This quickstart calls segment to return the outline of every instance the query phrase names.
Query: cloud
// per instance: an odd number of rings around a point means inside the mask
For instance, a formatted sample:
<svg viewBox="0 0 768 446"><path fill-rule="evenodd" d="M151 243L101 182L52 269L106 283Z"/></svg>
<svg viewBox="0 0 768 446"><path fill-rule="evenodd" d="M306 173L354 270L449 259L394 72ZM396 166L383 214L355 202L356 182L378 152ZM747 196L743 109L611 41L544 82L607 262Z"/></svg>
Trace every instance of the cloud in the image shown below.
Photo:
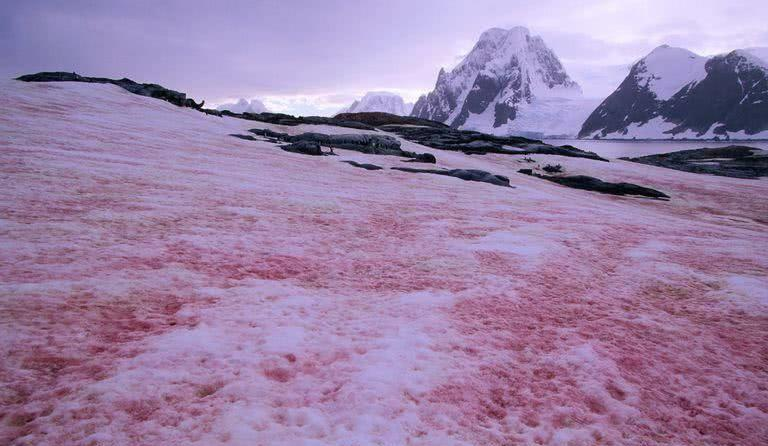
<svg viewBox="0 0 768 446"><path fill-rule="evenodd" d="M768 46L768 34L764 21L768 11L764 1L746 0L733 4L716 0L624 0L619 2L585 1L576 6L569 0L479 0L471 3L457 0L422 0L416 8L410 0L348 2L344 0L273 2L230 0L225 6L205 0L163 1L28 0L0 2L0 76L7 78L30 72L49 70L75 71L90 75L132 78L164 84L199 99L254 97L270 102L275 110L328 115L370 90L397 91L409 102L433 88L439 67L451 68L469 51L482 31L490 27L524 25L543 37L563 61L567 69L590 96L607 94L621 81L621 69L662 43L683 46L703 55L743 47Z"/></svg>

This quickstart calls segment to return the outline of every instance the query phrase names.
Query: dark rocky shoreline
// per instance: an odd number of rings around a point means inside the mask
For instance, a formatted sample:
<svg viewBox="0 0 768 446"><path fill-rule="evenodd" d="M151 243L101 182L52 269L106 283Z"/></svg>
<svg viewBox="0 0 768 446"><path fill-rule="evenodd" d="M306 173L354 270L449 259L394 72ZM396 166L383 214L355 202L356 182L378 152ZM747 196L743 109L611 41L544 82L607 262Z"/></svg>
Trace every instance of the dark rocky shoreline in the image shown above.
<svg viewBox="0 0 768 446"><path fill-rule="evenodd" d="M731 145L726 147L693 149L632 158L626 157L620 159L633 162L694 173L707 174L737 178L752 179L768 176L768 152L763 150L746 146Z"/></svg>

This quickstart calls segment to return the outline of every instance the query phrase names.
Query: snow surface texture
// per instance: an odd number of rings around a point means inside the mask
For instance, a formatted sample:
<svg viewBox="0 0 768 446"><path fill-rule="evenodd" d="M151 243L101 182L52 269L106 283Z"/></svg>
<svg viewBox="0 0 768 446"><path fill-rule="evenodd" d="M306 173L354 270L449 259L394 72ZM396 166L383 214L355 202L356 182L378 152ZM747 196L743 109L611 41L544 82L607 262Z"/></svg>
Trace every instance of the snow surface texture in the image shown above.
<svg viewBox="0 0 768 446"><path fill-rule="evenodd" d="M599 104L599 100L583 99L580 86L570 79L557 57L546 45L541 37L531 36L529 30L523 27L515 27L508 30L496 28L485 31L471 52L451 71L447 73L441 70L434 91L417 102L413 114L419 117L441 121L454 127L502 135L518 134L541 135L576 135L587 116ZM515 111L509 118L501 118L500 108Z"/></svg>
<svg viewBox="0 0 768 446"><path fill-rule="evenodd" d="M512 155L472 157L403 143L404 149L437 154L439 167L483 169L509 177L515 189L389 170L370 172L339 162L344 159L390 166L403 165L400 158L336 150L338 157L311 157L284 152L271 144L228 137L252 127L254 122L209 116L107 85L0 83L0 276L0 445L497 445L520 444L567 445L765 445L768 441L768 236L768 182L703 176L630 163L536 156L537 164L558 163L568 172L656 187L674 197L668 202L611 196L570 189L514 172L531 165ZM350 133L350 129L322 126L281 127L265 125L277 131Z"/></svg>
<svg viewBox="0 0 768 446"><path fill-rule="evenodd" d="M381 112L404 116L410 115L413 107L413 103L405 103L401 96L390 92L368 92L359 100L354 101L351 105L339 111L337 114L344 113L375 112Z"/></svg>
<svg viewBox="0 0 768 446"><path fill-rule="evenodd" d="M234 113L242 113L246 112L253 113L260 113L268 111L266 107L260 100L256 99L246 100L248 99L241 98L235 103L229 103L220 105L216 109L220 111L227 110Z"/></svg>

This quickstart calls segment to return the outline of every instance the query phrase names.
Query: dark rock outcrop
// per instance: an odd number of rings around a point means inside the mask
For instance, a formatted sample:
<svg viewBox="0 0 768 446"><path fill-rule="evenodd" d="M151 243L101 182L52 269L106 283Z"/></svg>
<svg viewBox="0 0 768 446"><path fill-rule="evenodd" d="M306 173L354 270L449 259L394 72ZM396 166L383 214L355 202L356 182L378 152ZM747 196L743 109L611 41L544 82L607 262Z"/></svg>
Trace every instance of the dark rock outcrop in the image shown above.
<svg viewBox="0 0 768 446"><path fill-rule="evenodd" d="M256 135L277 140L286 140L290 135L286 133L276 132L269 129L261 129L256 128L252 129L249 129L249 132L256 134Z"/></svg>
<svg viewBox="0 0 768 446"><path fill-rule="evenodd" d="M394 133L407 140L430 147L443 150L458 151L470 154L498 153L516 155L543 154L585 158L602 161L609 161L594 153L581 150L569 145L559 146L553 146L540 141L521 137L510 136L506 137L496 136L478 132L458 130L446 127L424 127L393 125L385 125L380 127L383 130Z"/></svg>
<svg viewBox="0 0 768 446"><path fill-rule="evenodd" d="M392 167L391 169L400 171L418 173L427 173L455 177L467 181L483 182L499 186L510 187L509 180L507 177L490 173L485 171L472 169L453 169L449 170L433 169L420 169L396 167Z"/></svg>
<svg viewBox="0 0 768 446"><path fill-rule="evenodd" d="M314 116L298 117L286 114L265 112L261 113L235 113L225 110L221 114L227 116L285 126L312 125L326 125L349 128L364 130L373 130L375 127L363 123L333 118Z"/></svg>
<svg viewBox="0 0 768 446"><path fill-rule="evenodd" d="M403 116L380 112L360 112L358 113L341 113L336 115L335 118L344 121L349 121L360 122L371 126L378 127L385 125L411 125L444 128L449 126L440 122L415 117Z"/></svg>
<svg viewBox="0 0 768 446"><path fill-rule="evenodd" d="M321 156L330 154L331 153L326 153L321 150L321 146L317 142L309 141L298 141L293 143L281 146L279 147L283 150L289 152L317 156Z"/></svg>
<svg viewBox="0 0 768 446"><path fill-rule="evenodd" d="M390 154L399 155L401 151L400 146L400 142L395 138L389 135L367 134L326 134L311 132L289 136L285 139L291 142L304 141L312 141L330 147L345 149L374 154Z"/></svg>
<svg viewBox="0 0 768 446"><path fill-rule="evenodd" d="M364 153L382 155L390 155L408 158L422 162L428 162L435 163L436 161L433 155L429 154L420 154L413 152L401 150L400 141L393 137L388 135L368 134L348 134L328 135L320 133L309 132L298 135L288 136L283 139L293 143L304 141L316 143L323 146L356 151Z"/></svg>
<svg viewBox="0 0 768 446"><path fill-rule="evenodd" d="M597 178L583 175L571 176L562 176L540 175L536 174L530 169L521 169L517 172L539 178L565 186L577 189L599 192L600 193L616 195L627 195L642 196L657 199L669 199L669 196L657 190L625 182L616 183L606 182Z"/></svg>
<svg viewBox="0 0 768 446"><path fill-rule="evenodd" d="M202 108L201 107L200 111L208 115L211 115L221 117L222 115L220 111L212 109Z"/></svg>
<svg viewBox="0 0 768 446"><path fill-rule="evenodd" d="M436 158L433 154L427 153L417 154L413 152L405 152L407 153L416 155L415 157L404 162L421 163L436 164Z"/></svg>
<svg viewBox="0 0 768 446"><path fill-rule="evenodd" d="M204 101L198 104L193 99L187 98L185 93L180 92L168 89L157 84L152 84L138 83L128 78L116 79L81 76L75 73L63 72L41 72L39 73L26 75L18 77L17 80L28 82L64 82L62 81L91 83L110 84L116 85L132 93L143 96L157 98L181 107L187 107L201 110L204 103ZM209 110L204 112L211 114Z"/></svg>
<svg viewBox="0 0 768 446"><path fill-rule="evenodd" d="M652 155L634 158L620 158L628 161L678 170L688 172L739 178L755 178L768 176L768 152L755 148L744 146L731 145L726 147L716 148L704 148Z"/></svg>
<svg viewBox="0 0 768 446"><path fill-rule="evenodd" d="M355 167L362 168L368 170L382 170L383 168L377 165L366 163L359 163L354 161L348 160L344 160L343 163L346 163L351 165Z"/></svg>
<svg viewBox="0 0 768 446"><path fill-rule="evenodd" d="M229 135L240 139L252 141L257 141L258 139L250 135L238 134L231 134Z"/></svg>

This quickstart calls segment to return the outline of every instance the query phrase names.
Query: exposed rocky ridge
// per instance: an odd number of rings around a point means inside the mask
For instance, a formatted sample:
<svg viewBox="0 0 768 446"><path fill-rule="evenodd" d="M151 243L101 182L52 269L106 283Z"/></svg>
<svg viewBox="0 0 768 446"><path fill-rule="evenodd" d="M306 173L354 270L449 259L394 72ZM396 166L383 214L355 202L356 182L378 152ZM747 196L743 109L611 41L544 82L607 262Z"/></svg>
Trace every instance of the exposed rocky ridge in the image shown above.
<svg viewBox="0 0 768 446"><path fill-rule="evenodd" d="M408 116L402 116L388 113L378 112L360 112L358 113L342 113L335 116L335 118L344 121L352 121L364 123L372 126L379 127L386 125L411 125L444 128L449 127L444 123L416 117Z"/></svg>
<svg viewBox="0 0 768 446"><path fill-rule="evenodd" d="M683 49L661 46L635 64L619 87L600 104L584 122L578 137L623 138L667 138L676 137L699 138L737 138L768 137L768 63L746 51L739 50L707 59Z"/></svg>
<svg viewBox="0 0 768 446"><path fill-rule="evenodd" d="M528 30L521 26L507 30L496 28L484 32L472 50L450 73L441 68L433 91L419 98L413 109L412 116L443 122L454 128L463 128L498 134L508 134L528 131L549 134L576 134L583 119L565 124L561 110L575 108L561 102L581 99L581 89L568 75L557 57L546 45L541 37L531 36ZM536 119L526 119L524 127L536 124L536 128L522 128L514 122L524 114ZM555 97L561 101L555 106L541 102Z"/></svg>
<svg viewBox="0 0 768 446"><path fill-rule="evenodd" d="M728 147L716 148L705 148L689 150L631 158L626 157L621 159L633 162L662 167L688 172L740 178L755 178L768 176L768 152L750 147L733 145Z"/></svg>
<svg viewBox="0 0 768 446"><path fill-rule="evenodd" d="M483 182L499 186L510 187L509 180L507 177L490 173L482 170L470 169L452 169L448 170L444 169L420 169L396 167L392 167L391 169L400 171L416 173L427 173L453 177L468 181Z"/></svg>
<svg viewBox="0 0 768 446"><path fill-rule="evenodd" d="M374 127L363 123L333 118L314 116L295 116L279 113L271 113L267 112L261 113L244 113L240 114L227 111L220 112L224 116L234 117L249 120L287 126L310 125L327 125L357 129L362 130L373 130Z"/></svg>
<svg viewBox="0 0 768 446"><path fill-rule="evenodd" d="M204 104L204 101L198 104L193 99L187 98L185 93L180 92L168 89L157 84L138 83L128 78L116 79L81 76L73 72L40 72L40 73L25 75L18 77L17 80L27 82L65 82L63 81L76 82L110 84L116 85L134 94L160 99L181 107L187 107L200 110Z"/></svg>
<svg viewBox="0 0 768 446"><path fill-rule="evenodd" d="M138 83L127 78L117 79L81 76L75 73L65 72L40 72L40 73L24 75L17 78L17 80L27 82L61 82L65 81L74 82L110 84L116 85L132 93L164 100L178 106L193 108L210 115L232 117L249 120L289 126L295 126L303 124L316 125L327 125L366 130L371 130L375 127L362 123L333 118L315 116L301 117L278 113L252 113L248 112L238 113L227 110L217 110L203 108L204 102L198 103L187 97L185 93L168 89L157 84L146 84Z"/></svg>
<svg viewBox="0 0 768 446"><path fill-rule="evenodd" d="M617 195L627 195L642 196L657 199L669 199L669 196L660 191L631 183L621 182L618 183L606 182L597 178L584 175L568 176L544 175L533 173L532 169L520 169L520 173L549 181L568 187L608 194Z"/></svg>
<svg viewBox="0 0 768 446"><path fill-rule="evenodd" d="M498 153L517 155L544 154L585 158L602 161L609 161L594 153L581 150L569 145L559 146L553 146L540 141L521 137L508 137L496 136L478 132L459 130L446 127L442 128L393 125L384 125L379 128L388 132L394 133L407 140L430 147L444 150L459 151L469 154Z"/></svg>
<svg viewBox="0 0 768 446"><path fill-rule="evenodd" d="M306 144L301 146L291 146L292 149L301 150L309 150L307 144L317 145L319 151L320 146L350 150L370 154L399 156L415 161L429 163L436 163L436 158L431 153L419 153L402 150L399 140L389 135L369 134L335 134L331 135L313 132L308 132L296 135L290 135L265 129L250 129L252 133L279 141L284 141L294 144ZM232 135L246 139L242 135ZM320 153L307 153L311 155Z"/></svg>

